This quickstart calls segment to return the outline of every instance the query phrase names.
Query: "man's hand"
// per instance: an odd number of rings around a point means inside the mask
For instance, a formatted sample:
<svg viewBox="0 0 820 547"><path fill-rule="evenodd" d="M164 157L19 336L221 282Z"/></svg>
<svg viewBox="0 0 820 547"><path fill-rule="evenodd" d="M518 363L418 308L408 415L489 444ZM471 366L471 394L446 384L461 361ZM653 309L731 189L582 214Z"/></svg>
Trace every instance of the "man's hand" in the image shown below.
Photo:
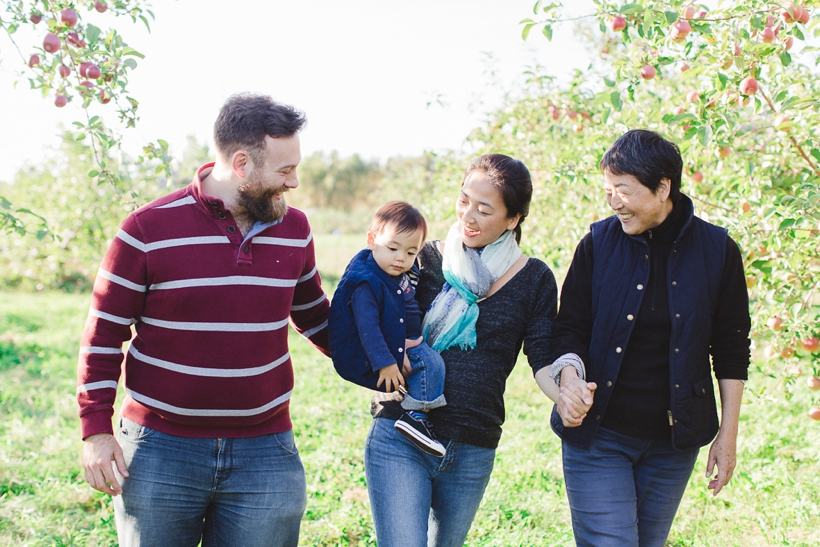
<svg viewBox="0 0 820 547"><path fill-rule="evenodd" d="M715 440L710 447L707 463L706 476L707 478L711 477L715 466L717 466L718 472L716 477L709 482L708 489L713 489L713 496L717 496L720 491L729 481L732 477L736 464L736 436L730 433L722 435L723 431L722 429Z"/></svg>
<svg viewBox="0 0 820 547"><path fill-rule="evenodd" d="M92 435L84 439L83 455L84 473L85 479L91 487L99 491L115 496L123 492L114 472L112 462L115 462L118 470L122 476L127 478L128 474L122 450L114 435L105 433Z"/></svg>
<svg viewBox="0 0 820 547"><path fill-rule="evenodd" d="M385 384L385 392L392 392L399 389L399 386L405 386L405 381L403 376L401 373L397 364L393 364L379 369L379 379L377 383L377 388L378 388Z"/></svg>
<svg viewBox="0 0 820 547"><path fill-rule="evenodd" d="M582 423L593 403L594 392L598 385L592 382L588 383L579 378L574 367L568 366L561 371L561 385L559 397L557 403L557 409L565 427L577 427Z"/></svg>

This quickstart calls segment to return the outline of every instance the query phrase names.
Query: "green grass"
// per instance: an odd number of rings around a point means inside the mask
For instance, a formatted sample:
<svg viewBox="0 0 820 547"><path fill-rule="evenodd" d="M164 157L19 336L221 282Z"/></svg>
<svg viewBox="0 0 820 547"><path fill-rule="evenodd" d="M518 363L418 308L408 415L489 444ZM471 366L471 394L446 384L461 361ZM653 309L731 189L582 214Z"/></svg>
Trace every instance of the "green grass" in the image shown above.
<svg viewBox="0 0 820 547"><path fill-rule="evenodd" d="M72 545L76 546L117 545L110 498L91 490L82 480L80 461L81 446L74 394L77 349L89 302L88 295L0 293L0 545L31 546ZM820 464L820 424L805 416L812 397L801 381L795 387L795 396L787 402L775 380L758 374L750 380L744 400L737 471L732 482L717 499L708 494L704 474L706 450L702 454L670 536L669 546L779 546L804 547L820 545ZM307 473L308 505L302 528L303 546L375 545L363 469L363 445L369 423L369 393L336 377L329 361L294 334L291 341L297 381L292 406L297 440ZM522 361L511 376L506 397L507 419L492 479L467 542L473 546L568 546L573 544L560 464L560 444L547 425L551 404L538 392L527 366Z"/></svg>

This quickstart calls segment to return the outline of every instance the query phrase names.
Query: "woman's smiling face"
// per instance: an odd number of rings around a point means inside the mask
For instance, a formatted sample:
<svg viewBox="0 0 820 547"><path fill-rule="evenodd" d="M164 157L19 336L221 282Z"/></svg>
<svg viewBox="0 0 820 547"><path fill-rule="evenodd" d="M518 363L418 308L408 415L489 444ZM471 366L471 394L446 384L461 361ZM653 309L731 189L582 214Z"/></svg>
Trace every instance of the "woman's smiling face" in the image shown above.
<svg viewBox="0 0 820 547"><path fill-rule="evenodd" d="M605 180L604 187L608 204L618 216L624 232L631 235L638 235L661 224L672 210L673 206L669 197L670 185L668 179L662 179L657 194L645 186L634 176L626 174L618 175L605 171L604 176Z"/></svg>
<svg viewBox="0 0 820 547"><path fill-rule="evenodd" d="M476 169L469 174L464 181L456 203L456 213L461 226L461 235L463 243L468 247L475 248L482 248L494 242L508 230L514 229L518 222L520 214L510 219L499 188L494 185L484 170Z"/></svg>

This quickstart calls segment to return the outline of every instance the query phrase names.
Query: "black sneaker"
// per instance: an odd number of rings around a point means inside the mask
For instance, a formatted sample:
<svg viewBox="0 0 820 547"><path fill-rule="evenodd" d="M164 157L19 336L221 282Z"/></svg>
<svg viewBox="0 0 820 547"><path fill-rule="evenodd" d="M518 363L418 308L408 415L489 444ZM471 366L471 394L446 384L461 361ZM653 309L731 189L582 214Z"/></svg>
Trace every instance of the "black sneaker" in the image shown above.
<svg viewBox="0 0 820 547"><path fill-rule="evenodd" d="M420 420L413 417L407 411L395 422L394 427L424 452L433 456L442 457L446 456L446 449L435 437L431 430L427 420Z"/></svg>

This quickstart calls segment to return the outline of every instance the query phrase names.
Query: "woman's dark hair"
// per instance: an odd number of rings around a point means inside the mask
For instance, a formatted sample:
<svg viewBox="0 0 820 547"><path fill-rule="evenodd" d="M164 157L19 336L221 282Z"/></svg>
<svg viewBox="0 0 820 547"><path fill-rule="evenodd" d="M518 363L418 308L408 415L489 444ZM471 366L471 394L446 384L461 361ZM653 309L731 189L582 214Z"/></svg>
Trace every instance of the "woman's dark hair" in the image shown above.
<svg viewBox="0 0 820 547"><path fill-rule="evenodd" d="M656 194L663 178L670 180L670 196L675 202L681 199L680 187L683 163L678 146L664 138L654 131L635 129L629 131L616 140L605 153L599 164L600 169L615 175L632 175L644 186Z"/></svg>
<svg viewBox="0 0 820 547"><path fill-rule="evenodd" d="M303 128L306 123L306 117L304 113L289 105L278 103L268 96L245 93L230 96L223 106L214 125L214 139L216 151L225 159L229 159L238 149L246 148L254 164L260 165L264 163L265 138L269 136L273 138L284 138L292 136Z"/></svg>
<svg viewBox="0 0 820 547"><path fill-rule="evenodd" d="M520 243L522 231L521 227L528 214L533 191L531 175L524 163L518 160L502 154L489 154L481 156L467 166L461 185L473 171L479 170L484 171L493 184L499 189L507 211L507 218L514 218L517 214L521 216L514 230L516 241Z"/></svg>
<svg viewBox="0 0 820 547"><path fill-rule="evenodd" d="M379 235L388 226L394 226L397 233L411 233L421 228L423 234L422 241L426 240L427 236L427 224L421 212L415 207L403 201L391 201L385 203L378 208L370 224L369 231L375 235Z"/></svg>

